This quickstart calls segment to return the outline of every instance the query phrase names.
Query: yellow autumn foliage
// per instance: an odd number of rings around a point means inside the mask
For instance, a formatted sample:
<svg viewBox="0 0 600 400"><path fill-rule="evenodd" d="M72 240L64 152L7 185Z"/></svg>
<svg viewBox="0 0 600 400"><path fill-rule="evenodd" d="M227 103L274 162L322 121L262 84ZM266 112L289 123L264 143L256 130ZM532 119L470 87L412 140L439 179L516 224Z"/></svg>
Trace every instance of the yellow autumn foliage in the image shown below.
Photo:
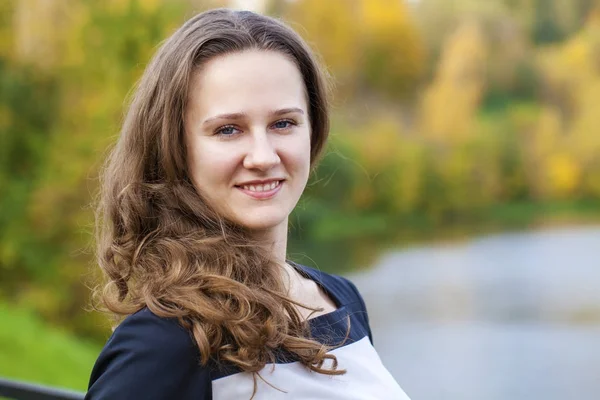
<svg viewBox="0 0 600 400"><path fill-rule="evenodd" d="M323 58L326 63L336 74L336 79L343 79L348 76L354 77L357 71L360 30L356 28L356 15L352 7L344 0L323 1L319 0L303 0L294 2L286 14L286 18L315 49Z"/></svg>
<svg viewBox="0 0 600 400"><path fill-rule="evenodd" d="M600 152L600 114L597 107L600 102L600 70L598 66L600 51L600 19L592 12L585 27L579 32L563 44L556 45L541 52L539 59L540 69L547 88L547 101L557 109L553 130L556 137L553 145L545 144L552 149L546 149L546 160L540 167L548 173L547 195L564 198L577 192L600 195L598 184L600 178L600 163L598 159ZM540 133L537 146L542 146L544 135ZM538 128L546 130L542 120Z"/></svg>
<svg viewBox="0 0 600 400"><path fill-rule="evenodd" d="M373 206L375 201L379 201L380 205L390 212L410 212L417 204L421 195L424 147L420 141L415 140L414 136L403 130L396 119L384 114L374 116L356 130L348 133L344 140L354 149L356 156L356 161L367 174L367 179L360 179L361 184L356 186L351 195L354 202L362 208L367 208Z"/></svg>
<svg viewBox="0 0 600 400"><path fill-rule="evenodd" d="M419 129L421 133L432 140L444 142L461 142L472 135L473 124L478 110L485 85L486 45L480 28L476 22L466 22L448 39L433 80L424 93L419 120Z"/></svg>
<svg viewBox="0 0 600 400"><path fill-rule="evenodd" d="M418 33L406 6L402 1L390 0L298 0L290 3L284 17L297 29L322 56L326 64L330 68L338 89L343 96L368 88L373 88L393 96L402 96L410 92L425 71L425 52Z"/></svg>
<svg viewBox="0 0 600 400"><path fill-rule="evenodd" d="M426 67L426 53L419 33L405 2L393 0L359 0L360 19L362 39L364 43L362 50L364 61L364 71L366 83L383 93L396 98L410 95L424 74Z"/></svg>
<svg viewBox="0 0 600 400"><path fill-rule="evenodd" d="M579 164L571 154L557 152L551 154L546 161L546 174L549 181L549 187L552 197L561 199L566 198L573 194L579 183L581 178L581 169Z"/></svg>
<svg viewBox="0 0 600 400"><path fill-rule="evenodd" d="M20 61L36 65L39 69L50 70L57 67L68 67L82 64L85 53L86 43L82 42L80 33L89 21L88 9L79 1L69 0L56 0L52 1L38 0L21 0L16 3L14 18L15 46L17 57Z"/></svg>

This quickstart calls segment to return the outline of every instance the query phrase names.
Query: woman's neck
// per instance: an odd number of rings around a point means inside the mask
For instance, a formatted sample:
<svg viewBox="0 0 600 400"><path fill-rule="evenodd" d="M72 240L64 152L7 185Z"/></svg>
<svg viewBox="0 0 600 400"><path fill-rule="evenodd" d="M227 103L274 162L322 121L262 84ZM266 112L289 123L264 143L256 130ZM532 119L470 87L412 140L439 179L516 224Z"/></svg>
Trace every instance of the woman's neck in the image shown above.
<svg viewBox="0 0 600 400"><path fill-rule="evenodd" d="M264 231L258 232L256 234L259 239L270 247L272 255L277 262L283 264L286 262L287 246L288 222L287 218L276 226Z"/></svg>

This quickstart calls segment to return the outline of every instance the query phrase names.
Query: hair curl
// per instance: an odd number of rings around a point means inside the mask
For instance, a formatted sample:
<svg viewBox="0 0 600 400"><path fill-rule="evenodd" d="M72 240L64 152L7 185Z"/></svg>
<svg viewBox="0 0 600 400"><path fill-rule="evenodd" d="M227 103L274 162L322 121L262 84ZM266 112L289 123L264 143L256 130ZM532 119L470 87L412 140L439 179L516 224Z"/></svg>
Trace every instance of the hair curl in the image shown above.
<svg viewBox="0 0 600 400"><path fill-rule="evenodd" d="M257 373L269 362L274 362L276 349L284 349L311 370L326 374L342 374L334 355L328 354L329 347L311 339L308 324L299 315L294 301L286 295L281 278L281 270L265 244L253 239L245 229L223 219L204 201L191 182L187 168L183 121L191 75L206 61L223 54L252 49L280 52L294 61L303 77L308 101L311 130L311 167L315 166L326 144L329 127L326 80L309 48L293 30L275 19L249 12L218 9L202 13L189 20L161 46L146 69L135 91L123 124L120 137L108 158L101 175L101 185L97 216L97 258L106 282L97 288L96 295L103 307L119 319L146 307L158 316L177 318L192 334L201 354L201 362L205 365L212 359L231 363L247 372Z"/></svg>

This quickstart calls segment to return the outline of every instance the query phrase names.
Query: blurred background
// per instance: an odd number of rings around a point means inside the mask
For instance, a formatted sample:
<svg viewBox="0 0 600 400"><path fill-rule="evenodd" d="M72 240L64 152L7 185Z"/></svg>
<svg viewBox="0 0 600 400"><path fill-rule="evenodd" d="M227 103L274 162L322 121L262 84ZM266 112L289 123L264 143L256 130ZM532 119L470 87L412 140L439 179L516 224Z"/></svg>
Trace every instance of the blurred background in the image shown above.
<svg viewBox="0 0 600 400"><path fill-rule="evenodd" d="M289 254L291 259L354 279L367 301L377 349L395 378L414 400L461 399L597 399L600 392L600 271L597 254L600 244L600 0L180 0L0 0L0 376L85 391L91 367L110 331L106 317L88 311L89 288L97 274L93 254L93 200L97 186L97 173L108 146L116 140L127 96L159 43L196 12L219 6L250 9L285 19L314 47L334 80L333 125L329 149L293 215Z"/></svg>

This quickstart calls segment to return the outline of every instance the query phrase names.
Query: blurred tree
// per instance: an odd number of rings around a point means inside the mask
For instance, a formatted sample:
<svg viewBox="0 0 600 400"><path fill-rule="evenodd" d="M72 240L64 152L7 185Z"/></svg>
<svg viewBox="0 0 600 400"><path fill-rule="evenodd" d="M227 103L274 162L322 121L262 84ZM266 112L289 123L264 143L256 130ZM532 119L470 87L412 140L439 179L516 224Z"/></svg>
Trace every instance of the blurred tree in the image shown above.
<svg viewBox="0 0 600 400"><path fill-rule="evenodd" d="M534 41L537 43L548 43L560 41L565 37L565 33L560 25L556 14L556 10L554 6L557 3L548 4L548 0L536 0L535 6L535 10L532 33Z"/></svg>
<svg viewBox="0 0 600 400"><path fill-rule="evenodd" d="M9 60L0 58L0 210L0 272L1 278L0 293L4 291L5 297L17 293L16 283L30 281L35 275L34 266L39 265L44 258L37 252L34 237L35 232L27 223L28 208L46 159L46 143L52 135L52 131L57 122L55 118L60 98L57 80L54 76L40 73L33 68L16 64Z"/></svg>
<svg viewBox="0 0 600 400"><path fill-rule="evenodd" d="M361 0L360 5L360 12L364 45L362 49L362 55L364 64L363 71L365 83L379 92L396 99L400 99L414 94L414 90L418 85L425 72L425 53L420 36L404 1L390 0Z"/></svg>
<svg viewBox="0 0 600 400"><path fill-rule="evenodd" d="M422 190L422 177L424 149L421 139L404 131L396 119L391 116L381 112L377 113L372 112L368 120L361 125L347 132L344 138L354 151L354 159L365 171L356 177L350 191L350 197L355 208L361 210L395 215L409 213L415 209L421 198Z"/></svg>
<svg viewBox="0 0 600 400"><path fill-rule="evenodd" d="M588 16L600 3L598 0L535 0L535 12L533 16L532 31L532 36L536 42L542 44L562 41L572 34L578 31L583 27Z"/></svg>
<svg viewBox="0 0 600 400"><path fill-rule="evenodd" d="M324 64L329 68L337 84L338 96L348 96L353 94L357 88L357 78L360 74L360 55L362 44L360 29L357 29L357 9L353 6L355 2L349 2L345 0L332 0L328 1L316 0L302 0L298 1L282 3L278 2L270 7L284 14L284 16L291 24L309 43L323 59Z"/></svg>
<svg viewBox="0 0 600 400"><path fill-rule="evenodd" d="M0 57L7 58L12 57L14 37L14 31L12 21L15 12L14 10L16 6L15 0L7 0L0 2Z"/></svg>
<svg viewBox="0 0 600 400"><path fill-rule="evenodd" d="M52 1L36 0L19 0L17 4L14 15L15 47L18 60L25 63L33 64L40 69L51 70L55 67L70 64L81 64L84 46L77 38L71 34L80 30L87 22L87 9L81 1L73 0L56 0Z"/></svg>
<svg viewBox="0 0 600 400"><path fill-rule="evenodd" d="M427 137L445 143L463 141L473 133L473 123L479 107L485 88L485 76L487 57L485 40L482 36L481 29L476 21L466 22L448 39L434 79L424 93L421 114L419 118L419 131Z"/></svg>
<svg viewBox="0 0 600 400"><path fill-rule="evenodd" d="M544 107L537 117L531 130L525 132L524 153L527 179L529 188L534 199L539 200L550 200L561 190L570 189L558 186L571 185L570 181L572 177L563 177L559 169L568 163L566 156L556 155L561 143L562 123L560 115L554 107Z"/></svg>
<svg viewBox="0 0 600 400"><path fill-rule="evenodd" d="M425 70L425 52L418 33L404 2L393 0L334 0L330 1L310 0L299 0L289 3L284 13L285 18L305 36L323 56L326 63L338 83L338 89L341 96L370 94L396 99L402 99L413 94ZM361 93L355 93L358 88Z"/></svg>
<svg viewBox="0 0 600 400"><path fill-rule="evenodd" d="M600 118L595 106L600 100L600 18L598 12L592 12L584 29L562 44L547 48L539 55L539 62L545 89L544 94L544 101L557 110L555 135L560 137L550 158L553 162L547 167L555 179L549 182L556 182L557 190L563 197L579 189L580 195L584 193L588 196L599 195L600 164L597 160L600 149L600 137L597 133L597 128L600 124Z"/></svg>
<svg viewBox="0 0 600 400"><path fill-rule="evenodd" d="M600 101L600 5L594 12L590 13L585 29L573 39L573 42L564 49L568 58L573 58L571 46L580 49L575 53L579 54L578 61L581 65L572 65L572 73L579 76L581 83L575 87L576 92L574 96L577 107L573 115L573 120L567 133L570 146L582 167L584 176L583 177L582 188L588 197L596 199L600 194L600 138L598 131L600 124L600 114L597 110L597 105Z"/></svg>

